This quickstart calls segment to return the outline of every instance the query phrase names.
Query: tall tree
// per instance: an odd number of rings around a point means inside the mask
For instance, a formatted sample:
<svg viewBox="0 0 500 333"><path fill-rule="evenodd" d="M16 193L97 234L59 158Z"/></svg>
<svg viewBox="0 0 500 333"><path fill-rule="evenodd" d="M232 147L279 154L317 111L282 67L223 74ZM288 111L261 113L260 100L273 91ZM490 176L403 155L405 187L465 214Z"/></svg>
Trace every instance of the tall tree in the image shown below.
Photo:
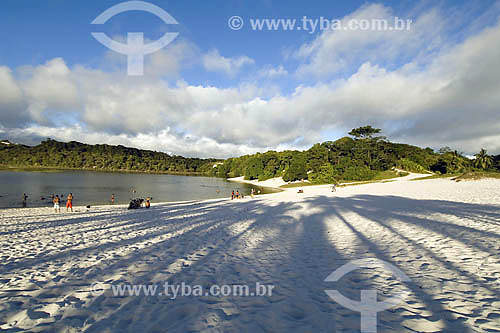
<svg viewBox="0 0 500 333"><path fill-rule="evenodd" d="M491 156L487 155L487 151L483 147L478 154L475 154L474 166L478 168L486 169L490 168L493 164L493 160Z"/></svg>
<svg viewBox="0 0 500 333"><path fill-rule="evenodd" d="M381 132L381 129L375 128L374 129L371 125L367 125L362 127L356 128L350 131L348 134L355 137L357 139L372 139L373 135L377 134Z"/></svg>

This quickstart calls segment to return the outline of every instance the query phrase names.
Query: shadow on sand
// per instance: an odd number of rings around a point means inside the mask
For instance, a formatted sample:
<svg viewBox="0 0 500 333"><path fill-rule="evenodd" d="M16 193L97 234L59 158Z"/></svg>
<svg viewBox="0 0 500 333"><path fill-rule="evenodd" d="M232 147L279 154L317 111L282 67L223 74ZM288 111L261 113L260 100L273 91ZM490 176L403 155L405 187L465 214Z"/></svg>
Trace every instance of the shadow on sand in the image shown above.
<svg viewBox="0 0 500 333"><path fill-rule="evenodd" d="M28 315L33 323L32 330L139 331L246 331L250 332L289 331L306 332L359 331L360 313L342 307L327 296L324 290L336 288L347 297L359 300L360 290L372 288L383 292L399 286L412 294L410 302L379 314L378 332L410 331L412 320L424 320L430 323L440 322L441 331L470 332L475 319L482 318L484 303L499 300L498 275L481 276L458 258L454 260L444 255L448 247L459 246L467 251L466 256L481 254L471 260L498 256L500 207L435 200L417 200L394 196L357 195L349 198L319 196L292 203L261 199L223 202L195 202L161 205L135 212L106 212L94 218L82 217L27 224L1 232L2 243L9 242L9 237L25 234L26 243L39 241L37 235L52 234L54 239L69 237L80 241L62 243L56 250L46 250L28 258L20 258L1 263L0 271L5 282L13 282L17 276L27 276L29 272L48 272L56 269L57 281L38 282L21 289L3 289L0 295L0 318L9 318L24 309L31 309ZM91 284L104 281L107 285L125 284L144 285L171 283L202 286L242 284L252 286L258 283L274 285L274 293L268 297L214 296L169 298L164 296L113 296L110 290L101 295L90 295ZM411 283L383 277L377 272L351 272L336 285L323 281L331 272L353 259L377 258L395 265L411 278ZM470 311L459 314L449 309L454 297L471 305ZM471 290L456 289L436 295L436 291L458 282L471 286ZM56 303L60 311L50 316L42 307ZM445 278L439 280L439 272L445 272ZM7 323L6 319L0 319L0 325ZM85 257L87 265L79 265Z"/></svg>

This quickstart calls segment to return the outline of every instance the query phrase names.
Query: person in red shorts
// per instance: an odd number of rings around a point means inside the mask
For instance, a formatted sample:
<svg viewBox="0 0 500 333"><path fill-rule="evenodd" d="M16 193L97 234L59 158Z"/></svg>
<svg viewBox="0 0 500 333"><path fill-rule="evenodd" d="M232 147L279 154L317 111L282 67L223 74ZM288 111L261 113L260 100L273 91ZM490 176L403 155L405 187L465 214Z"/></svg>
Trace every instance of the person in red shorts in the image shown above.
<svg viewBox="0 0 500 333"><path fill-rule="evenodd" d="M72 205L73 196L72 193L69 193L67 197L66 208L66 210L71 209L71 212L73 212Z"/></svg>

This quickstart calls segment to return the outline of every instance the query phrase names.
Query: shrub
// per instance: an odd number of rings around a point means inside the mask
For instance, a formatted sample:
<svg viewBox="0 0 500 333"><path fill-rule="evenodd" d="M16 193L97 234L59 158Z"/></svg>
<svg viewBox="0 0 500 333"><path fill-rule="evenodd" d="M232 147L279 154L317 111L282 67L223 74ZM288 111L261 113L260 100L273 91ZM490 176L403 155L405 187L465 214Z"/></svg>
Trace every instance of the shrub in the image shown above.
<svg viewBox="0 0 500 333"><path fill-rule="evenodd" d="M412 172L420 173L424 173L426 172L425 168L421 166L421 165L413 161L406 158L401 158L397 163L397 167L404 170Z"/></svg>
<svg viewBox="0 0 500 333"><path fill-rule="evenodd" d="M430 170L436 173L442 174L446 174L448 170L448 166L447 162L441 159L436 163L430 167Z"/></svg>
<svg viewBox="0 0 500 333"><path fill-rule="evenodd" d="M333 167L330 163L325 163L320 166L318 171L310 173L308 177L309 179L312 183L321 184L330 184L335 183L337 182L337 178L335 174L335 171Z"/></svg>
<svg viewBox="0 0 500 333"><path fill-rule="evenodd" d="M285 171L283 175L283 180L288 182L289 181L301 180L302 179L307 179L306 163L304 157L301 155L296 155L298 156L294 156L290 164L290 165Z"/></svg>
<svg viewBox="0 0 500 333"><path fill-rule="evenodd" d="M357 181L370 180L376 176L377 172L377 171L369 169L368 167L364 166L350 166L345 169L343 174L342 175L342 179L345 180L352 180Z"/></svg>
<svg viewBox="0 0 500 333"><path fill-rule="evenodd" d="M259 177L263 172L264 167L263 166L262 160L258 157L253 157L248 159L244 174L244 179L249 180L258 179Z"/></svg>

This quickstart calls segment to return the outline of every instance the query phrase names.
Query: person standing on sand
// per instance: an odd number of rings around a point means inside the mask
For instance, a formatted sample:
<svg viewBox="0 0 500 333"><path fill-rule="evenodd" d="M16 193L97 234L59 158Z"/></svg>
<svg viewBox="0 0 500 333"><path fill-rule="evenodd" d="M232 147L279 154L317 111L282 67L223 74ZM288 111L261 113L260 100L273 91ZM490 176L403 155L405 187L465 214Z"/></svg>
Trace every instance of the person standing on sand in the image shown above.
<svg viewBox="0 0 500 333"><path fill-rule="evenodd" d="M54 205L54 209L56 213L59 212L60 212L60 199L58 195L56 195L53 200Z"/></svg>
<svg viewBox="0 0 500 333"><path fill-rule="evenodd" d="M72 193L69 193L67 198L66 207L66 211L68 211L68 208L72 210L70 211L73 212L72 205L73 196Z"/></svg>
<svg viewBox="0 0 500 333"><path fill-rule="evenodd" d="M237 199L241 198L240 197L238 189L236 192L236 196L235 194L236 198Z"/></svg>
<svg viewBox="0 0 500 333"><path fill-rule="evenodd" d="M111 198L111 203L114 204L115 200L115 195L113 192Z"/></svg>
<svg viewBox="0 0 500 333"><path fill-rule="evenodd" d="M231 194L231 200L233 200L235 195L234 189Z"/></svg>

